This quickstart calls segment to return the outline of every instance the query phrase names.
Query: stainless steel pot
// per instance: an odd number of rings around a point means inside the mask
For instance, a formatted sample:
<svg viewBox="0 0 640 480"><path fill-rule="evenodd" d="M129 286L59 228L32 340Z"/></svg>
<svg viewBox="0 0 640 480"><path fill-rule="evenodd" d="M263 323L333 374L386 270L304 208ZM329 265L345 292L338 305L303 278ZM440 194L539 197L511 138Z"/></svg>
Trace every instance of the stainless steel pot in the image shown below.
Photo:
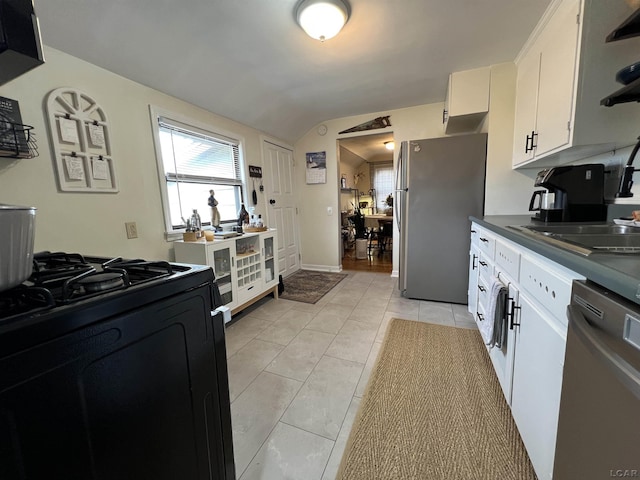
<svg viewBox="0 0 640 480"><path fill-rule="evenodd" d="M32 274L32 268L36 209L32 207L15 206L0 204L0 291L15 287L27 279Z"/></svg>

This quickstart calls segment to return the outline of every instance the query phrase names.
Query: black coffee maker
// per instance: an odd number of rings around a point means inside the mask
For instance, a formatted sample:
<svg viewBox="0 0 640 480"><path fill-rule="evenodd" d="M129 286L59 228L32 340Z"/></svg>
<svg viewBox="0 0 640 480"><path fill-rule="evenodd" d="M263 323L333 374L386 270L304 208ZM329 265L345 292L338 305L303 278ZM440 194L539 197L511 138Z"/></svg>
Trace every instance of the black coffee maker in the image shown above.
<svg viewBox="0 0 640 480"><path fill-rule="evenodd" d="M607 208L604 202L604 166L600 164L585 164L587 165L565 166L546 169L539 172L533 186L546 188L547 190L538 190L533 193L529 207L529 211L536 211L532 219L548 222L585 222L606 221L607 213ZM539 200L538 205L534 206L537 197Z"/></svg>

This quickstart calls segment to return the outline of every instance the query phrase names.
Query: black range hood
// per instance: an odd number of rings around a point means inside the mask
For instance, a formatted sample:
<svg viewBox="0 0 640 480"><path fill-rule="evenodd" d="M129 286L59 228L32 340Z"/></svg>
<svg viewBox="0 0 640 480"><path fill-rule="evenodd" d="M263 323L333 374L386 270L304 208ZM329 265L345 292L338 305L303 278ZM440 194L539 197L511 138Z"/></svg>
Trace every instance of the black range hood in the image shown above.
<svg viewBox="0 0 640 480"><path fill-rule="evenodd" d="M0 0L0 86L32 69L44 63L40 33L37 17L35 15L32 0Z"/></svg>

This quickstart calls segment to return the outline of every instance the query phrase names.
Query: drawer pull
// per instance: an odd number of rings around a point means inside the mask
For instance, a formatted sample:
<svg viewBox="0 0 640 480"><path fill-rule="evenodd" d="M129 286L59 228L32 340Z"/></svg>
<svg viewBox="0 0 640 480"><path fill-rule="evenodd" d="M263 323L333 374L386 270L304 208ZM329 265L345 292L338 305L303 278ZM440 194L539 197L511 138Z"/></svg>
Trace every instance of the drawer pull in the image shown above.
<svg viewBox="0 0 640 480"><path fill-rule="evenodd" d="M479 260L479 264L483 266L483 267L487 267L488 264L486 262L480 261Z"/></svg>
<svg viewBox="0 0 640 480"><path fill-rule="evenodd" d="M484 286L480 285L479 284L478 288L481 292L485 292L486 290L486 288Z"/></svg>
<svg viewBox="0 0 640 480"><path fill-rule="evenodd" d="M472 233L476 233L476 230L473 229L472 228L470 232Z"/></svg>
<svg viewBox="0 0 640 480"><path fill-rule="evenodd" d="M480 237L480 240L483 242L487 243L489 240L483 237Z"/></svg>
<svg viewBox="0 0 640 480"><path fill-rule="evenodd" d="M477 316L480 321L484 321L484 316L482 314L478 313L477 312Z"/></svg>

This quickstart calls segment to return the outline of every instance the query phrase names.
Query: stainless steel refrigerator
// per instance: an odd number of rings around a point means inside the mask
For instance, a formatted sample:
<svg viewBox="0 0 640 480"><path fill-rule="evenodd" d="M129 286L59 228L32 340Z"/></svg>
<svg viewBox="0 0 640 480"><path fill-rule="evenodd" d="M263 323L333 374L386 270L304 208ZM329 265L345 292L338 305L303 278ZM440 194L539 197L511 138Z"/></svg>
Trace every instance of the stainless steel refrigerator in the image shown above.
<svg viewBox="0 0 640 480"><path fill-rule="evenodd" d="M402 142L396 172L395 214L399 232L399 287L404 297L419 299L464 304L468 302L468 259L470 244L470 216L483 216L484 204L487 134L473 134Z"/></svg>

